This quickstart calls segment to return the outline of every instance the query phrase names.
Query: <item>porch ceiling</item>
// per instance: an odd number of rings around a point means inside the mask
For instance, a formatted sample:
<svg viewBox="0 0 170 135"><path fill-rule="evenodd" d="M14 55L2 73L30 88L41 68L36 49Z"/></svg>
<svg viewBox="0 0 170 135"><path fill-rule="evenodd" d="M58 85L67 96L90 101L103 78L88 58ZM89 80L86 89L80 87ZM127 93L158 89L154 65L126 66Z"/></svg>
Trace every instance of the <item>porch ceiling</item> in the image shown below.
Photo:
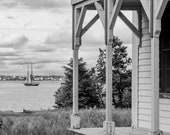
<svg viewBox="0 0 170 135"><path fill-rule="evenodd" d="M140 0L124 0L122 5L121 10L135 10L140 7L142 6ZM77 5L81 4L85 2L91 1L93 0L71 0L71 4L73 5ZM88 9L91 10L96 10L94 4L92 3L93 4L88 4ZM101 3L102 5L104 2L104 0L99 0Z"/></svg>

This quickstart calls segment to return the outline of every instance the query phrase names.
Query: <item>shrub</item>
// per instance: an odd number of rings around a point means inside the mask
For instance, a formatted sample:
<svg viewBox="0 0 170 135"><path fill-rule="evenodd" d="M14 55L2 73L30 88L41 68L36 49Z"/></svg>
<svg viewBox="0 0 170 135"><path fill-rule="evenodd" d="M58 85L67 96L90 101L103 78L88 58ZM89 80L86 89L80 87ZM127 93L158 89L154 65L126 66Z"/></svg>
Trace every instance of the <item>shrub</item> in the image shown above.
<svg viewBox="0 0 170 135"><path fill-rule="evenodd" d="M35 112L31 114L24 114L22 113L16 116L16 115L11 114L7 116L7 115L2 117L4 124L3 122L3 127L0 131L0 135L67 135L67 130L70 126L70 120L71 110L61 109L60 109L53 111L49 111ZM81 127L102 127L105 120L105 110L99 110L94 108L92 109L93 108L89 109L80 110L81 122ZM116 109L113 114L113 119L115 122L117 127L123 126L123 127L132 125L131 124L131 110L129 109Z"/></svg>

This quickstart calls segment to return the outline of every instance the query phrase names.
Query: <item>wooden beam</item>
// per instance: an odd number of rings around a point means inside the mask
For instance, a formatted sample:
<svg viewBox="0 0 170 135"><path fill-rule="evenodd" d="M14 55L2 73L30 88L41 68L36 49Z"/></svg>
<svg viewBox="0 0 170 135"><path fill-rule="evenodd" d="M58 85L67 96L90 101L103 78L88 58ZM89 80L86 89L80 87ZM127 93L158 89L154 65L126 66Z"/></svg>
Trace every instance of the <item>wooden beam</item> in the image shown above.
<svg viewBox="0 0 170 135"><path fill-rule="evenodd" d="M109 29L113 29L116 21L116 19L119 13L121 6L123 2L123 0L116 0L115 4L114 5L113 9L109 23Z"/></svg>
<svg viewBox="0 0 170 135"><path fill-rule="evenodd" d="M84 0L84 1L75 5L77 7L75 8L80 8L84 6L89 6L87 5L95 4L93 3L101 0Z"/></svg>
<svg viewBox="0 0 170 135"><path fill-rule="evenodd" d="M75 6L72 6L72 48L74 51L74 41L75 27Z"/></svg>
<svg viewBox="0 0 170 135"><path fill-rule="evenodd" d="M108 10L107 12L108 7L106 6L108 6L107 3L109 1L105 0L104 3L104 12L105 16L104 14L105 18L104 16L105 20L105 24L104 22L105 26L104 28L105 32L105 43L107 46L108 36L108 30L107 32L108 26L108 13L107 15Z"/></svg>
<svg viewBox="0 0 170 135"><path fill-rule="evenodd" d="M120 11L119 14L120 19L126 24L137 37L140 38L140 33L138 29L132 24L124 14Z"/></svg>
<svg viewBox="0 0 170 135"><path fill-rule="evenodd" d="M101 4L97 2L94 2L95 7L98 13L103 26L104 27L105 27L105 23L104 18L105 20L104 16L104 12L103 8Z"/></svg>
<svg viewBox="0 0 170 135"><path fill-rule="evenodd" d="M71 0L71 4L73 5L84 1L86 0Z"/></svg>
<svg viewBox="0 0 170 135"><path fill-rule="evenodd" d="M154 1L152 0L149 1L150 9L150 17L149 21L150 19L149 24L149 30L151 37L152 39L153 37L153 29L154 21L154 17L153 13L154 15L154 10L155 6L154 5Z"/></svg>
<svg viewBox="0 0 170 135"><path fill-rule="evenodd" d="M99 17L98 13L97 15L95 15L89 23L82 29L81 36L83 36L91 27L99 18Z"/></svg>
<svg viewBox="0 0 170 135"><path fill-rule="evenodd" d="M148 18L149 20L150 18L150 14L149 1L147 0L140 0L140 1L145 12Z"/></svg>
<svg viewBox="0 0 170 135"><path fill-rule="evenodd" d="M138 29L140 33L140 36L143 36L142 35L142 11L141 7L138 11L137 9L138 19ZM142 43L142 38L140 37L139 40L139 47L141 47Z"/></svg>
<svg viewBox="0 0 170 135"><path fill-rule="evenodd" d="M81 10L80 17L79 17L76 29L76 37L80 37L81 35L82 27L84 20L87 9L86 5L85 7L84 5Z"/></svg>
<svg viewBox="0 0 170 135"><path fill-rule="evenodd" d="M81 45L81 41L80 43L81 39L82 38L79 38L80 40L77 40L76 34L76 30L77 26L81 11L75 8L77 7L73 6L73 10L74 8L73 13L73 38L72 36L73 40L73 51L74 49L76 44L77 44Z"/></svg>
<svg viewBox="0 0 170 135"><path fill-rule="evenodd" d="M165 9L169 0L159 0L158 5L156 11L157 11L156 14L156 19L161 19Z"/></svg>

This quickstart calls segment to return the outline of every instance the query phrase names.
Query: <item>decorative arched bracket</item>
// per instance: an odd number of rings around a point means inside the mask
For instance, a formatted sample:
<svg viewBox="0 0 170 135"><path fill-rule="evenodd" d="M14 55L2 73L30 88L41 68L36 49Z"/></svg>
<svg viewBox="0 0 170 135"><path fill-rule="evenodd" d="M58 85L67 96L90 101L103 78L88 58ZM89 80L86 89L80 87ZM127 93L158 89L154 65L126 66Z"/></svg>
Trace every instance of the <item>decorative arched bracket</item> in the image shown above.
<svg viewBox="0 0 170 135"><path fill-rule="evenodd" d="M148 19L150 20L150 9L149 5L150 5L148 0L140 0L141 3L144 10L146 14Z"/></svg>
<svg viewBox="0 0 170 135"><path fill-rule="evenodd" d="M103 29L105 27L105 23L104 18L105 20L104 14L105 16L104 11L104 10L101 4L96 1L94 3L96 9L98 13L103 26Z"/></svg>
<svg viewBox="0 0 170 135"><path fill-rule="evenodd" d="M77 23L76 34L77 37L81 36L82 27L84 20L87 9L86 5L85 7L84 5L81 9L80 15Z"/></svg>
<svg viewBox="0 0 170 135"><path fill-rule="evenodd" d="M81 36L83 36L91 27L99 18L99 17L98 13L97 15L95 15L87 25L82 29Z"/></svg>
<svg viewBox="0 0 170 135"><path fill-rule="evenodd" d="M81 42L81 37L75 37L75 47L78 46L80 47L82 43Z"/></svg>
<svg viewBox="0 0 170 135"><path fill-rule="evenodd" d="M79 50L80 46L81 45L75 45L74 48L74 50Z"/></svg>
<svg viewBox="0 0 170 135"><path fill-rule="evenodd" d="M159 0L158 7L158 9L156 13L156 19L161 19L165 9L169 0Z"/></svg>
<svg viewBox="0 0 170 135"><path fill-rule="evenodd" d="M118 15L123 2L123 0L116 0L114 5L112 13L110 18L109 25L109 29L113 29Z"/></svg>
<svg viewBox="0 0 170 135"><path fill-rule="evenodd" d="M154 29L154 37L159 38L161 30L161 19L155 19L155 23L153 24L155 24Z"/></svg>
<svg viewBox="0 0 170 135"><path fill-rule="evenodd" d="M120 11L119 14L120 19L124 22L135 35L139 38L142 37L139 35L141 35L139 30L132 24L124 14Z"/></svg>

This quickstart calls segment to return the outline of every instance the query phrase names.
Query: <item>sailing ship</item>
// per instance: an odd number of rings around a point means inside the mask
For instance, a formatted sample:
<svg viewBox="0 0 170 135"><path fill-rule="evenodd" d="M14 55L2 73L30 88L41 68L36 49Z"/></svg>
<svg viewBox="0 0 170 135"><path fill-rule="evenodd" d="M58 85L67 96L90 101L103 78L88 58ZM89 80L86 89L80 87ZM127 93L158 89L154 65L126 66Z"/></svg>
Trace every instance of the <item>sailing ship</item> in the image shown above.
<svg viewBox="0 0 170 135"><path fill-rule="evenodd" d="M35 82L34 83L33 71L32 66L32 62L31 65L31 71L29 70L29 66L28 64L27 71L26 82L22 84L24 84L26 86L39 86L39 83Z"/></svg>

